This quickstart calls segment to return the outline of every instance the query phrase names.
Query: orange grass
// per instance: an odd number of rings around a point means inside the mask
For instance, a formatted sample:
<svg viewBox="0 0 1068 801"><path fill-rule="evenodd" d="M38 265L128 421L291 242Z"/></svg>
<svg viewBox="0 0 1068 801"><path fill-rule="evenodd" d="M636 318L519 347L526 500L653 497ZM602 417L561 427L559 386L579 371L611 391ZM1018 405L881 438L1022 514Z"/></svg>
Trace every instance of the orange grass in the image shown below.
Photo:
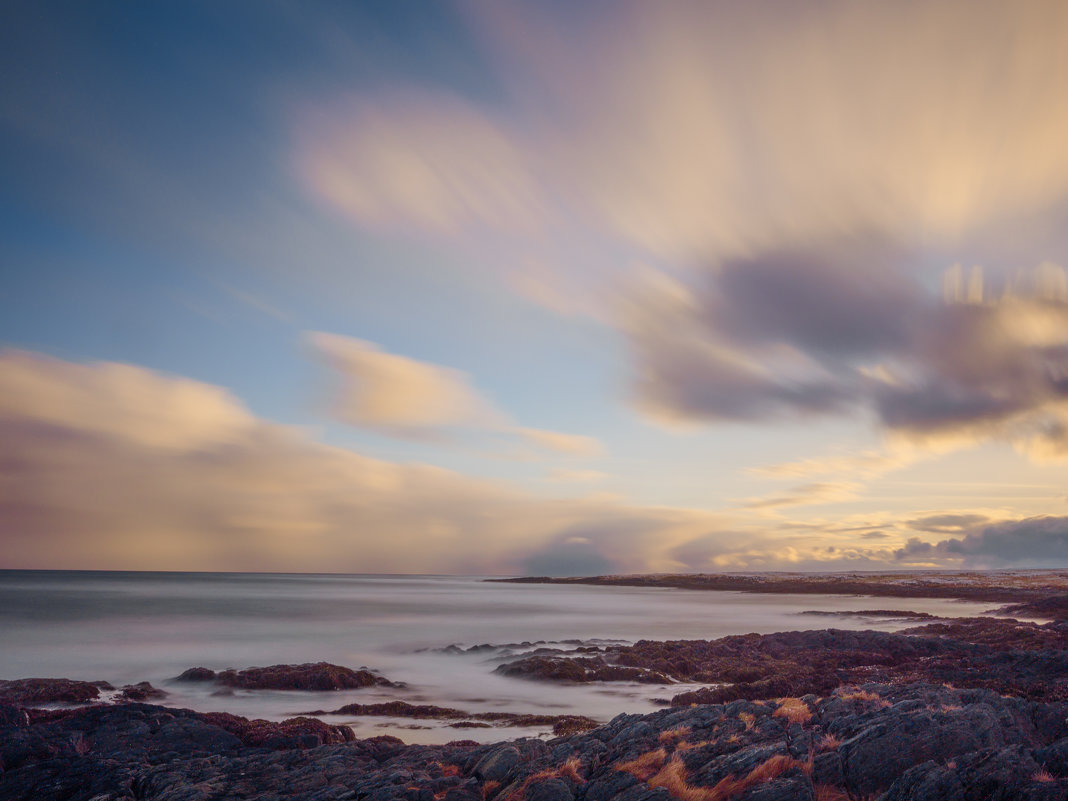
<svg viewBox="0 0 1068 801"><path fill-rule="evenodd" d="M691 733L691 728L686 726L662 731L659 735L658 740L663 746L681 740Z"/></svg>
<svg viewBox="0 0 1068 801"><path fill-rule="evenodd" d="M817 749L822 752L826 751L835 750L841 745L841 739L835 735L829 733L822 736L817 744Z"/></svg>
<svg viewBox="0 0 1068 801"><path fill-rule="evenodd" d="M586 781L579 772L581 765L579 758L571 757L558 767L544 769L527 777L519 788L507 795L502 801L522 801L531 784L542 780L554 778L567 778L577 783L582 783Z"/></svg>
<svg viewBox="0 0 1068 801"><path fill-rule="evenodd" d="M790 723L797 723L802 725L810 720L814 715L806 703L799 698L794 697L778 698L779 707L773 712L773 717L784 718Z"/></svg>
<svg viewBox="0 0 1068 801"><path fill-rule="evenodd" d="M685 801L724 801L745 792L752 787L772 780L792 769L799 769L807 775L811 773L811 761L803 762L782 754L773 756L741 778L732 775L721 779L714 787L703 787L690 785L687 781L685 766L680 759L671 759L646 781L651 788L664 787L672 797Z"/></svg>
<svg viewBox="0 0 1068 801"><path fill-rule="evenodd" d="M832 785L819 784L814 786L814 795L815 801L851 801L850 797L846 792L839 788Z"/></svg>
<svg viewBox="0 0 1068 801"><path fill-rule="evenodd" d="M1046 769L1041 769L1032 774L1032 780L1036 782L1044 783L1056 781L1055 777Z"/></svg>
<svg viewBox="0 0 1068 801"><path fill-rule="evenodd" d="M658 749L641 755L633 760L616 765L617 770L630 773L642 781L647 781L662 768L667 758L667 751L663 748Z"/></svg>

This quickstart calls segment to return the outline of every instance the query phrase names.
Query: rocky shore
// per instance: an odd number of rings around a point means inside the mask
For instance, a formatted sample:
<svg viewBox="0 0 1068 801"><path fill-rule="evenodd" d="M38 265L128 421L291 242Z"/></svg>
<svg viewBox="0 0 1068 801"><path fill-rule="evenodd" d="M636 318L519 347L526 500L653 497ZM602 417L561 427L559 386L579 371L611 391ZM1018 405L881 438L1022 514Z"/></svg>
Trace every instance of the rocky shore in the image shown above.
<svg viewBox="0 0 1068 801"><path fill-rule="evenodd" d="M1014 604L995 616L942 619L892 608L853 614L910 620L912 627L896 633L829 629L676 641L521 643L475 646L492 661L485 668L518 680L543 681L548 695L560 683L626 682L663 687L664 710L645 715L620 715L605 724L579 716L481 712L403 701L334 704L278 722L156 705L166 692L144 682L117 688L103 681L36 679L0 680L0 799L94 801L251 799L461 801L842 801L1068 800L1068 597L1053 585L1040 595L1028 586L999 593L998 602ZM221 692L298 690L320 693L399 686L378 673L321 662L216 671L191 667L174 680L208 682ZM435 720L458 730L448 745L407 745L391 736L357 739L351 728L318 719L333 715ZM541 726L547 735L485 745L464 739L464 727ZM1008 615L1040 616L1050 622L1015 620Z"/></svg>
<svg viewBox="0 0 1068 801"><path fill-rule="evenodd" d="M1004 799L1059 800L1068 797L1068 704L1006 697L992 691L921 683L894 685L871 683L839 688L827 695L687 706L645 715L623 715L589 732L548 740L529 739L484 746L461 740L442 746L408 746L391 736L355 741L349 730L305 718L274 724L137 703L43 712L0 706L0 799L87 801L249 799L461 801L571 801L667 801L779 801Z"/></svg>

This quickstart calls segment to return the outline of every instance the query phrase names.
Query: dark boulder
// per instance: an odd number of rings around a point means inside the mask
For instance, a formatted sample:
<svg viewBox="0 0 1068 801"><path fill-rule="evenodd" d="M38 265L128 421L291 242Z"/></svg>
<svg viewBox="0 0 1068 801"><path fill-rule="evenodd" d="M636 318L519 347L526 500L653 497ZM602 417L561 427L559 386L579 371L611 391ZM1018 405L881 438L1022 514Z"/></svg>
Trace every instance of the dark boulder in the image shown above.
<svg viewBox="0 0 1068 801"><path fill-rule="evenodd" d="M320 691L330 691L378 686L395 686L392 682L365 670L357 670L324 662L293 665L278 665L248 668L240 671L230 669L216 674L215 681L223 686L242 689L301 690Z"/></svg>

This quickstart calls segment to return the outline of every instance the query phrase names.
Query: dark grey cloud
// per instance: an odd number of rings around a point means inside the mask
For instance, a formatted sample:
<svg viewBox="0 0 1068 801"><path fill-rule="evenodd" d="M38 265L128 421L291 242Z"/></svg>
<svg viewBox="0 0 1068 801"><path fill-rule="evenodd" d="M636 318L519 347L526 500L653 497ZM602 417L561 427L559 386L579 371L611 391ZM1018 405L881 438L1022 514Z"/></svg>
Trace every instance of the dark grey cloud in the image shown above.
<svg viewBox="0 0 1068 801"><path fill-rule="evenodd" d="M732 260L720 267L704 296L702 313L709 326L731 342L762 344L788 342L832 366L837 360L898 349L907 346L914 317L922 305L922 294L915 282L896 269L904 257L879 237L854 237L835 244L832 249L784 250L766 253L750 259Z"/></svg>
<svg viewBox="0 0 1068 801"><path fill-rule="evenodd" d="M627 329L638 373L637 390L640 403L662 417L681 420L762 420L867 411L881 427L922 439L949 434L976 437L1000 436L1041 449L1045 455L1068 455L1068 294L1063 270L1052 265L986 282L948 273L946 287L924 286L913 274L908 255L894 244L871 236L758 254L746 260L735 259L704 271L703 278L658 299L648 300L644 318Z"/></svg>
<svg viewBox="0 0 1068 801"><path fill-rule="evenodd" d="M978 567L1020 566L1029 567L1062 567L1068 565L1068 516L1043 516L1003 522L974 529L963 537L947 539L936 543L928 543L912 537L904 547L894 552L895 558L901 561L946 562Z"/></svg>

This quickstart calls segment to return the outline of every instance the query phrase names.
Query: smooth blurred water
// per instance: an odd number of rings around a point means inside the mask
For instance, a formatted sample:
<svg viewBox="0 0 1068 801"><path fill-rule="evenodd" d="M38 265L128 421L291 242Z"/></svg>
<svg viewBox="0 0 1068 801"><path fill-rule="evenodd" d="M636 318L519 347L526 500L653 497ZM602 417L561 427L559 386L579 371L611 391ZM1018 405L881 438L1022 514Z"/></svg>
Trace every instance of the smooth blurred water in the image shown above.
<svg viewBox="0 0 1068 801"><path fill-rule="evenodd" d="M952 616L975 615L991 605L942 600L800 595L766 595L672 589L488 583L477 577L431 576L0 571L0 678L55 677L108 681L117 686L147 680L170 693L166 704L276 719L309 710L394 699L459 707L466 710L586 714L599 719L656 708L653 701L685 690L620 683L596 686L556 686L493 675L497 662L483 654L443 654L438 649L451 645L573 639L706 639L731 634L831 627L894 630L910 624L859 617L825 618L798 616L804 610L906 609ZM216 695L211 687L170 681L191 665L219 669L315 661L370 668L409 685L406 689L373 688L335 693L250 692ZM454 739L498 740L535 731L512 729L450 729L432 721L326 717L352 725L360 737L392 732L409 742L442 742Z"/></svg>

